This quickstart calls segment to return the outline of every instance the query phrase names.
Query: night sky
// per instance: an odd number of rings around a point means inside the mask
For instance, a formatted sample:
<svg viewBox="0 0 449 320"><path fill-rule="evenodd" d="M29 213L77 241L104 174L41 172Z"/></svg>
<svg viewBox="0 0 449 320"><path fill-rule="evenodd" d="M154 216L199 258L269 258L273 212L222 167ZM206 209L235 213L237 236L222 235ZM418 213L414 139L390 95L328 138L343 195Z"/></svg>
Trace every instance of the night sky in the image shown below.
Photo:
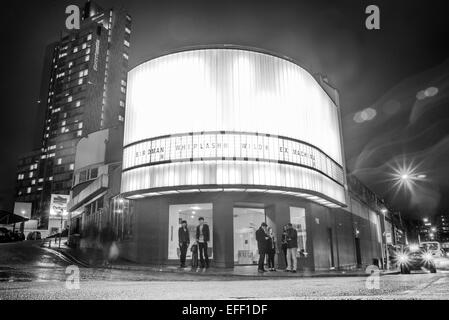
<svg viewBox="0 0 449 320"><path fill-rule="evenodd" d="M104 7L125 5L133 19L132 46L130 60L131 67L159 54L184 46L214 44L232 44L258 47L291 57L311 71L327 75L331 83L340 90L346 156L349 171L355 174L371 188L409 216L427 216L449 208L449 53L447 44L449 37L449 1L318 1L218 1L212 0L202 1L182 0L176 1L98 0L99 4ZM17 156L31 148L44 51L46 45L58 38L65 25L65 7L71 4L83 5L84 1L41 0L37 1L8 1L2 5L1 33L2 37L1 63L2 101L0 123L2 152L0 171L0 208L12 210ZM381 15L381 30L369 31L365 28L365 8L370 4L379 5ZM407 168L426 177L411 186L395 186L393 172L405 173L401 168Z"/></svg>

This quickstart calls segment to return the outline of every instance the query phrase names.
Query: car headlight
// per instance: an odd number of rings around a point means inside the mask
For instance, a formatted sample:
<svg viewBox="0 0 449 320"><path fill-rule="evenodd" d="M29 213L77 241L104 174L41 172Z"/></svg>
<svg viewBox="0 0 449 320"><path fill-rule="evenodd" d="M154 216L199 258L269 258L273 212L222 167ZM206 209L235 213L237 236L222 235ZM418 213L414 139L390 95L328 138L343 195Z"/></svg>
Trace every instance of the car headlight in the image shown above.
<svg viewBox="0 0 449 320"><path fill-rule="evenodd" d="M425 261L428 261L433 260L433 257L431 253L424 253L422 257Z"/></svg>
<svg viewBox="0 0 449 320"><path fill-rule="evenodd" d="M403 264L408 262L409 260L409 259L408 255L404 254L400 254L399 253L398 258L399 263Z"/></svg>

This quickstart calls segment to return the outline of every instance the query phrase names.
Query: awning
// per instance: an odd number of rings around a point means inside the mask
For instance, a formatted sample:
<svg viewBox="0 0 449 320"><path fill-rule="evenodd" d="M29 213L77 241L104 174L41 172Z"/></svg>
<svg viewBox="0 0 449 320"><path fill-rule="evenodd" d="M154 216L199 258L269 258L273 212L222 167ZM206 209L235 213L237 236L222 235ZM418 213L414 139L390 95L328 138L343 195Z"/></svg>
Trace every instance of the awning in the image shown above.
<svg viewBox="0 0 449 320"><path fill-rule="evenodd" d="M0 224L4 224L8 225L21 222L28 221L29 219L15 214L4 210L0 210Z"/></svg>

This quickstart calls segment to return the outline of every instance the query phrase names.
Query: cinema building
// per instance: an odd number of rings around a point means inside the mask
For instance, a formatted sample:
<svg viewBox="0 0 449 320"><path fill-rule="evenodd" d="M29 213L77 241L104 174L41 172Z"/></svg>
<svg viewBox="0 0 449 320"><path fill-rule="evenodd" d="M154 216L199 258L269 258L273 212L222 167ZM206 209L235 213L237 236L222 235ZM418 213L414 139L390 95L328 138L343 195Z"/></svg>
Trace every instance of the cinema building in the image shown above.
<svg viewBox="0 0 449 320"><path fill-rule="evenodd" d="M283 226L291 222L298 231L299 269L320 270L335 268L349 268L372 263L372 259L383 259L382 220L379 213L371 209L362 210L363 202L356 206L361 213L353 213L354 202L347 190L338 93L320 76L315 77L292 60L256 49L230 46L216 46L188 49L170 53L140 64L129 72L125 122L121 190L121 197L131 203L133 222L126 231L129 237L120 243L122 257L141 263L156 264L179 264L178 232L181 220L187 220L193 242L198 217L204 217L211 230L209 250L213 265L217 267L230 267L254 264L258 258L255 230L265 221L276 233L279 246Z"/></svg>

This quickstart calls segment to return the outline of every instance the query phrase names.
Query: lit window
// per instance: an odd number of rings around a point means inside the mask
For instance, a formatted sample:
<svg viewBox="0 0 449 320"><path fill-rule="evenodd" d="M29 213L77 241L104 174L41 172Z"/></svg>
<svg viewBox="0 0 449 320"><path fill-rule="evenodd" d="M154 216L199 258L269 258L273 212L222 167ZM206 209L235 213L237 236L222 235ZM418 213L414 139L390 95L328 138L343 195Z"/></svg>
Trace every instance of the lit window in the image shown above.
<svg viewBox="0 0 449 320"><path fill-rule="evenodd" d="M294 207L290 207L290 222L293 226L294 230L295 228L297 232L298 250L298 255L302 252L306 253L307 251L307 245L306 247L307 239L306 218L305 214L305 210L304 208Z"/></svg>
<svg viewBox="0 0 449 320"><path fill-rule="evenodd" d="M78 85L79 85L83 84L83 80L81 77L78 81Z"/></svg>
<svg viewBox="0 0 449 320"><path fill-rule="evenodd" d="M62 159L60 158L57 159L57 164L60 165L62 164Z"/></svg>
<svg viewBox="0 0 449 320"><path fill-rule="evenodd" d="M41 183L45 180L42 178L41 178L37 181L40 183Z"/></svg>
<svg viewBox="0 0 449 320"><path fill-rule="evenodd" d="M168 219L169 223L169 230L177 231L180 226L180 221L185 220L187 221L188 225L196 225L199 217L198 215L201 211L201 217L203 217L208 225L210 230L210 245L212 248L214 238L213 225L213 207L212 203L203 203L199 204L171 205L169 207L169 215ZM178 232L172 232L168 238L168 252L168 259L176 259L178 256L179 245L178 236ZM251 239L252 237L249 233L247 238ZM190 258L191 253L188 253L188 257ZM192 208L196 208L193 212Z"/></svg>
<svg viewBox="0 0 449 320"><path fill-rule="evenodd" d="M87 41L90 41L92 38L92 34L89 34L87 37Z"/></svg>
<svg viewBox="0 0 449 320"><path fill-rule="evenodd" d="M33 172L29 172L29 173L28 177L31 178L35 175L34 174Z"/></svg>
<svg viewBox="0 0 449 320"><path fill-rule="evenodd" d="M73 49L73 53L77 53L78 51L78 47L76 47Z"/></svg>
<svg viewBox="0 0 449 320"><path fill-rule="evenodd" d="M127 60L129 59L129 56L125 53L123 53L123 57Z"/></svg>
<svg viewBox="0 0 449 320"><path fill-rule="evenodd" d="M86 54L90 54L90 47L86 49Z"/></svg>
<svg viewBox="0 0 449 320"><path fill-rule="evenodd" d="M126 40L124 40L124 45L127 47L131 46L130 45L130 43Z"/></svg>
<svg viewBox="0 0 449 320"><path fill-rule="evenodd" d="M74 170L74 164L70 164L69 169L70 170Z"/></svg>
<svg viewBox="0 0 449 320"><path fill-rule="evenodd" d="M83 127L83 123L79 123L78 126L79 129L82 129Z"/></svg>
<svg viewBox="0 0 449 320"><path fill-rule="evenodd" d="M121 92L124 93L126 93L126 88L122 86L121 88Z"/></svg>
<svg viewBox="0 0 449 320"><path fill-rule="evenodd" d="M62 121L62 126L65 126L66 125L66 121L64 121L66 120Z"/></svg>
<svg viewBox="0 0 449 320"><path fill-rule="evenodd" d="M123 122L124 121L124 117L120 115L119 114L118 119L119 121Z"/></svg>
<svg viewBox="0 0 449 320"><path fill-rule="evenodd" d="M28 187L27 189L27 193L30 194L32 189L30 188L32 187Z"/></svg>
<svg viewBox="0 0 449 320"><path fill-rule="evenodd" d="M79 107L81 104L81 102L79 101L76 102L76 107Z"/></svg>
<svg viewBox="0 0 449 320"><path fill-rule="evenodd" d="M86 62L90 60L90 56L88 54L85 58L85 60Z"/></svg>
<svg viewBox="0 0 449 320"><path fill-rule="evenodd" d="M34 178L31 182L32 185L35 185L36 184L36 180Z"/></svg>
<svg viewBox="0 0 449 320"><path fill-rule="evenodd" d="M125 102L124 101L120 101L120 107L125 107Z"/></svg>
<svg viewBox="0 0 449 320"><path fill-rule="evenodd" d="M129 34L131 33L131 30L127 27L125 27L125 32Z"/></svg>
<svg viewBox="0 0 449 320"><path fill-rule="evenodd" d="M48 178L49 181L53 181L53 177L52 176Z"/></svg>
<svg viewBox="0 0 449 320"><path fill-rule="evenodd" d="M82 48L82 49L86 49L87 48L87 44L85 43L83 43Z"/></svg>
<svg viewBox="0 0 449 320"><path fill-rule="evenodd" d="M72 102L73 99L72 96L69 96L68 98L68 102Z"/></svg>
<svg viewBox="0 0 449 320"><path fill-rule="evenodd" d="M82 130L78 130L80 131L77 131L77 135L78 137L82 136Z"/></svg>
<svg viewBox="0 0 449 320"><path fill-rule="evenodd" d="M128 83L124 80L121 80L121 84L122 86L126 86L127 84Z"/></svg>

